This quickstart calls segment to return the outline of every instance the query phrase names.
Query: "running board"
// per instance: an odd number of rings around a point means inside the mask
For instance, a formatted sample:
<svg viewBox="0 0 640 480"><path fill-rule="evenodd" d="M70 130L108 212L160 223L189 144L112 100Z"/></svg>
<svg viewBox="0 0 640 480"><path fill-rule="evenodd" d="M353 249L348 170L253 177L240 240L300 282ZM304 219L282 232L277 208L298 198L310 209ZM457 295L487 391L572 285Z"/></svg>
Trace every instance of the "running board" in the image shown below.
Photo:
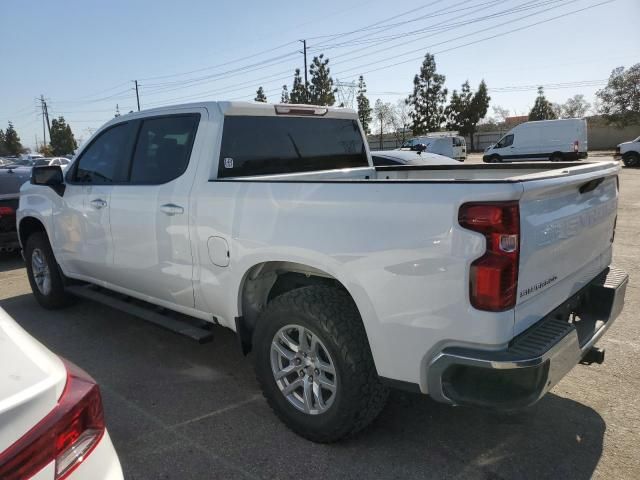
<svg viewBox="0 0 640 480"><path fill-rule="evenodd" d="M67 286L66 291L75 296L94 301L137 317L171 331L190 338L202 344L209 342L214 338L211 328L214 324L185 315L127 296L93 285L84 285L82 286Z"/></svg>

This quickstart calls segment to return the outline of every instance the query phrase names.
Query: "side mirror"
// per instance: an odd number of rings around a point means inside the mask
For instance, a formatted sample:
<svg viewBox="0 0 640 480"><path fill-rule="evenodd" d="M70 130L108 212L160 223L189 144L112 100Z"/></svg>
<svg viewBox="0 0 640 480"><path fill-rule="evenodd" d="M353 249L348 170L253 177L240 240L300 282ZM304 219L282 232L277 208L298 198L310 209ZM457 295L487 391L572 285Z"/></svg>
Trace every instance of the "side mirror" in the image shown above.
<svg viewBox="0 0 640 480"><path fill-rule="evenodd" d="M38 166L32 168L31 177L31 184L48 186L54 190L57 194L61 196L64 194L65 188L63 173L60 166Z"/></svg>

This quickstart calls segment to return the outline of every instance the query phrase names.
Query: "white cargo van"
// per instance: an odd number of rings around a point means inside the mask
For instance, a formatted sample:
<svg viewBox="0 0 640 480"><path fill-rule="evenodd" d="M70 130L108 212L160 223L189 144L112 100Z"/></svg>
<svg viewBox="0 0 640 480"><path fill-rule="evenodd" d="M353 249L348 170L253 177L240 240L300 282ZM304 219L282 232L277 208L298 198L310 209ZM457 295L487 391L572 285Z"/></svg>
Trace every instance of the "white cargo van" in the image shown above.
<svg viewBox="0 0 640 480"><path fill-rule="evenodd" d="M422 144L426 147L425 151L449 157L464 163L467 155L465 138L461 136L423 136L416 137L407 141L402 145L401 150L415 150L416 146Z"/></svg>
<svg viewBox="0 0 640 480"><path fill-rule="evenodd" d="M549 160L553 161L576 160L587 158L587 124L585 119L569 119L534 121L522 123L513 128L494 145L487 148L483 157L484 162L492 163L504 161L514 161Z"/></svg>

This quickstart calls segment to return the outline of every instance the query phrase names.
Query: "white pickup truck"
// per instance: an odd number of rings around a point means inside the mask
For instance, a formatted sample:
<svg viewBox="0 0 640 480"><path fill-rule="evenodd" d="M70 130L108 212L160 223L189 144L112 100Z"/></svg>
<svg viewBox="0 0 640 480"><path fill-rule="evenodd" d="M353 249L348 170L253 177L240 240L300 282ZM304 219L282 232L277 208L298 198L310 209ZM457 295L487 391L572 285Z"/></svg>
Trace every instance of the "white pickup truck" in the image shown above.
<svg viewBox="0 0 640 480"><path fill-rule="evenodd" d="M443 403L513 409L534 403L578 363L602 362L604 352L593 346L621 311L628 276L610 266L616 221L619 166L614 162L493 165L373 166L362 128L352 110L296 105L213 102L155 109L114 118L94 134L65 173L57 167L34 168L31 183L22 187L17 222L33 294L44 308L65 306L70 293L87 288L148 304L236 331L245 352L252 350L258 379L271 408L294 431L317 442L336 441L363 428L381 412L390 385L424 393Z"/></svg>
<svg viewBox="0 0 640 480"><path fill-rule="evenodd" d="M615 153L613 158L621 159L626 167L636 167L640 166L640 137L638 137L631 141L624 142L618 145L617 145Z"/></svg>

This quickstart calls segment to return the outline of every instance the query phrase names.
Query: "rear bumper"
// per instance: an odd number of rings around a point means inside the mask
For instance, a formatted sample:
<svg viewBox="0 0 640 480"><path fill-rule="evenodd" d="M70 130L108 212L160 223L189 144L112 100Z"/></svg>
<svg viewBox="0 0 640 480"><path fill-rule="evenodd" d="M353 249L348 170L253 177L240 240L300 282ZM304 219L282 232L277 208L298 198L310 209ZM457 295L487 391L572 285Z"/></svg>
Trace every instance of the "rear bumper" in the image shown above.
<svg viewBox="0 0 640 480"><path fill-rule="evenodd" d="M427 380L430 395L437 401L454 404L467 404L485 406L508 410L528 406L536 402L561 379L588 353L611 325L622 310L628 278L626 272L609 267L585 287L530 328L513 339L506 350L490 351L459 347L446 348L435 357L429 367ZM578 321L569 321L576 316L580 317Z"/></svg>
<svg viewBox="0 0 640 480"><path fill-rule="evenodd" d="M0 249L15 249L19 248L19 244L18 239L17 232L13 231L14 232L0 232Z"/></svg>

